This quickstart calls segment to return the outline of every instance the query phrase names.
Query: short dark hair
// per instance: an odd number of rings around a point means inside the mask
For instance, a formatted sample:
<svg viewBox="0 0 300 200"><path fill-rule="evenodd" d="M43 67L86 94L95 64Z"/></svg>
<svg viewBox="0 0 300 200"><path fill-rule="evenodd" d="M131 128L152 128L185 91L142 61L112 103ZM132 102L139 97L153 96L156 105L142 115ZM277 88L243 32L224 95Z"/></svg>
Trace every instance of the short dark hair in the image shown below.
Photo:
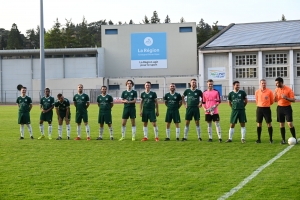
<svg viewBox="0 0 300 200"><path fill-rule="evenodd" d="M44 91L48 90L46 91L50 90L49 91L51 90L49 88L45 88Z"/></svg>
<svg viewBox="0 0 300 200"><path fill-rule="evenodd" d="M24 86L20 89L26 89L28 88Z"/></svg>
<svg viewBox="0 0 300 200"><path fill-rule="evenodd" d="M284 82L283 79L284 78L278 77L274 80L279 82L282 83Z"/></svg>
<svg viewBox="0 0 300 200"><path fill-rule="evenodd" d="M233 84L234 85L237 83L241 83L238 81L234 81Z"/></svg>
<svg viewBox="0 0 300 200"><path fill-rule="evenodd" d="M147 83L151 85L151 82L149 81L148 80L145 84Z"/></svg>
<svg viewBox="0 0 300 200"><path fill-rule="evenodd" d="M60 92L58 95L57 93L57 98L61 98L62 96L62 94Z"/></svg>
<svg viewBox="0 0 300 200"><path fill-rule="evenodd" d="M192 81L198 81L194 78L192 79L190 80Z"/></svg>
<svg viewBox="0 0 300 200"><path fill-rule="evenodd" d="M102 88L106 88L107 90L107 86L103 85L105 86L100 87Z"/></svg>
<svg viewBox="0 0 300 200"><path fill-rule="evenodd" d="M134 86L134 82L133 81L129 79L130 80L127 80L125 85L128 85L126 84L130 81L132 85L133 86Z"/></svg>
<svg viewBox="0 0 300 200"><path fill-rule="evenodd" d="M208 83L209 82L213 82L213 80L212 79L208 79L207 82Z"/></svg>

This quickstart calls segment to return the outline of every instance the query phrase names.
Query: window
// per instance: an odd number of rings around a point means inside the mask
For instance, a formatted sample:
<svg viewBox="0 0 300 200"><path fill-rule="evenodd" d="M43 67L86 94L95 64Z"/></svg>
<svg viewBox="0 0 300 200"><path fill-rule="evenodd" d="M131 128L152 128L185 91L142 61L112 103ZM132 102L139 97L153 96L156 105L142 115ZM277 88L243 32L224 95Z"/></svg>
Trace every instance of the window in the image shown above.
<svg viewBox="0 0 300 200"><path fill-rule="evenodd" d="M238 55L234 58L236 58L236 66L241 65L256 65L257 63L257 56L255 55Z"/></svg>
<svg viewBox="0 0 300 200"><path fill-rule="evenodd" d="M256 68L236 68L236 78L255 78L257 77Z"/></svg>
<svg viewBox="0 0 300 200"><path fill-rule="evenodd" d="M280 54L267 54L266 57L265 64L287 64L287 54L282 53Z"/></svg>
<svg viewBox="0 0 300 200"><path fill-rule="evenodd" d="M300 77L300 67L297 67L297 77Z"/></svg>
<svg viewBox="0 0 300 200"><path fill-rule="evenodd" d="M179 32L192 32L192 27L179 27Z"/></svg>
<svg viewBox="0 0 300 200"><path fill-rule="evenodd" d="M175 87L179 89L181 88L185 89L186 87L186 83L175 83Z"/></svg>
<svg viewBox="0 0 300 200"><path fill-rule="evenodd" d="M276 78L274 77L287 77L287 67L267 67L266 70L266 77L270 78L272 77ZM297 73L298 75L298 72Z"/></svg>
<svg viewBox="0 0 300 200"><path fill-rule="evenodd" d="M118 29L105 29L105 34L108 35L118 34Z"/></svg>
<svg viewBox="0 0 300 200"><path fill-rule="evenodd" d="M134 87L135 90L145 90L145 84L135 84ZM151 84L151 89L159 89L159 84Z"/></svg>
<svg viewBox="0 0 300 200"><path fill-rule="evenodd" d="M108 88L110 90L120 90L120 85L109 85Z"/></svg>
<svg viewBox="0 0 300 200"><path fill-rule="evenodd" d="M300 64L300 53L297 53L297 59L296 63L299 64Z"/></svg>

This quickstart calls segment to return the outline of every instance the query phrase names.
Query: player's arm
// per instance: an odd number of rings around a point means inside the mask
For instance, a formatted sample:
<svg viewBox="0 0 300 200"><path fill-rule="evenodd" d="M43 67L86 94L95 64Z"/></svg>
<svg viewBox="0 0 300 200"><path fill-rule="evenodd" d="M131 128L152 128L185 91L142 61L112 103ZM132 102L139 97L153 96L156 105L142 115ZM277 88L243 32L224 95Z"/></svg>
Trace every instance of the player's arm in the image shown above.
<svg viewBox="0 0 300 200"><path fill-rule="evenodd" d="M57 107L55 107L56 113L58 117L60 117L59 112L59 108Z"/></svg>
<svg viewBox="0 0 300 200"><path fill-rule="evenodd" d="M156 97L155 102L156 116L159 116L159 114L158 101Z"/></svg>
<svg viewBox="0 0 300 200"><path fill-rule="evenodd" d="M294 94L292 90L290 90L288 94L288 96L285 96L285 100L292 102L295 102Z"/></svg>
<svg viewBox="0 0 300 200"><path fill-rule="evenodd" d="M274 102L274 93L273 95L272 91L270 91L270 98L269 96L270 100L270 107Z"/></svg>
<svg viewBox="0 0 300 200"><path fill-rule="evenodd" d="M90 102L87 102L86 104L86 108L87 110L90 105Z"/></svg>
<svg viewBox="0 0 300 200"><path fill-rule="evenodd" d="M199 98L199 102L198 107L201 108L202 106L202 100L203 96L202 92L200 93L201 101Z"/></svg>
<svg viewBox="0 0 300 200"><path fill-rule="evenodd" d="M187 107L187 105L185 100L185 96L183 94L182 97L182 104L183 104L186 109Z"/></svg>
<svg viewBox="0 0 300 200"><path fill-rule="evenodd" d="M143 107L144 99L142 99L140 103L140 116L142 116Z"/></svg>
<svg viewBox="0 0 300 200"><path fill-rule="evenodd" d="M46 113L50 111L54 108L54 105L53 105L48 109L43 112Z"/></svg>
<svg viewBox="0 0 300 200"><path fill-rule="evenodd" d="M274 102L277 102L278 101L277 96L277 92L275 88L274 95Z"/></svg>
<svg viewBox="0 0 300 200"><path fill-rule="evenodd" d="M33 103L30 103L29 108L29 113L31 110L33 105L31 104Z"/></svg>
<svg viewBox="0 0 300 200"><path fill-rule="evenodd" d="M74 106L76 107L77 103L76 105L76 101L73 101Z"/></svg>
<svg viewBox="0 0 300 200"><path fill-rule="evenodd" d="M248 102L248 100L247 96L245 96L244 100L244 104L245 108Z"/></svg>

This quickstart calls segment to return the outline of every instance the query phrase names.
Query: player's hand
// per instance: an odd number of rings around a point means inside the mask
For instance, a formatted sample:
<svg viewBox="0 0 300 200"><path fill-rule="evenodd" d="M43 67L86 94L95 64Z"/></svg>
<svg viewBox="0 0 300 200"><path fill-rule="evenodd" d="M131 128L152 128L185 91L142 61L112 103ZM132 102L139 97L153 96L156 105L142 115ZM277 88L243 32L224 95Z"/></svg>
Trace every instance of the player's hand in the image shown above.
<svg viewBox="0 0 300 200"><path fill-rule="evenodd" d="M62 118L60 117L57 118L59 119L57 120L62 121Z"/></svg>
<svg viewBox="0 0 300 200"><path fill-rule="evenodd" d="M288 97L284 94L281 94L281 96L284 100L285 99Z"/></svg>
<svg viewBox="0 0 300 200"><path fill-rule="evenodd" d="M159 112L156 112L156 116L158 117L159 116Z"/></svg>
<svg viewBox="0 0 300 200"><path fill-rule="evenodd" d="M140 112L140 116L142 117L142 112Z"/></svg>
<svg viewBox="0 0 300 200"><path fill-rule="evenodd" d="M199 104L198 107L201 108L202 106L202 104Z"/></svg>
<svg viewBox="0 0 300 200"><path fill-rule="evenodd" d="M46 110L42 110L43 114L44 113L48 112Z"/></svg>

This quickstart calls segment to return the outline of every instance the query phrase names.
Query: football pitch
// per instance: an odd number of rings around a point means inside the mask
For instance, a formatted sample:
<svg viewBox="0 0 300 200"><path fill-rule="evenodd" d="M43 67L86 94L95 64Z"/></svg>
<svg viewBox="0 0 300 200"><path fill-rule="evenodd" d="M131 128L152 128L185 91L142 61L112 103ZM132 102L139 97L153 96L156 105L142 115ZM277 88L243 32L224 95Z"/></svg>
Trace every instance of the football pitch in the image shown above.
<svg viewBox="0 0 300 200"><path fill-rule="evenodd" d="M112 115L113 115L114 141L109 140L109 132L106 124L104 131L104 140L100 141L96 140L99 134L99 127L97 123L98 107L94 104L89 107L89 123L91 131L91 141L86 141L85 129L82 125L82 140L78 141L72 140L76 137L75 108L71 105L71 140L66 140L65 123L63 127L63 140L54 140L57 136L57 124L56 115L54 111L52 140L38 140L39 132L39 106L34 104L31 114L31 122L33 129L34 140L29 140L29 134L25 125L25 140L19 140L19 126L17 122L18 109L16 105L10 106L2 105L0 119L0 199L97 199L218 199L239 185L244 179L249 180L227 199L300 199L299 187L300 183L299 162L299 144L293 147L251 179L250 175L286 149L289 145L280 145L281 138L278 124L276 120L276 105L272 106L273 125L274 131L273 136L274 144L270 144L265 121L263 127L261 144L256 144L255 103L247 104L246 144L241 144L240 124L236 125L232 143L225 143L228 136L230 108L225 102L219 105L223 143L219 143L214 125L213 126L213 143L208 142L207 126L204 120L203 108L201 111L201 131L202 143L197 140L195 125L191 123L188 140L184 142L175 140L175 125L171 124L171 141L163 141L166 135L164 118L166 110L165 105L159 104L160 115L158 118L159 142L155 142L152 126L149 122L149 141L141 142L143 135L141 118L137 115L136 124L137 130L136 141L131 141L131 126L128 120L125 141L117 141L121 136L121 118L123 105L119 104L114 105ZM298 137L300 136L300 108L297 103L293 105L295 129ZM181 107L181 137L183 137L185 108ZM286 138L292 137L286 125ZM48 124L44 123L46 136ZM137 104L137 114L140 106Z"/></svg>

